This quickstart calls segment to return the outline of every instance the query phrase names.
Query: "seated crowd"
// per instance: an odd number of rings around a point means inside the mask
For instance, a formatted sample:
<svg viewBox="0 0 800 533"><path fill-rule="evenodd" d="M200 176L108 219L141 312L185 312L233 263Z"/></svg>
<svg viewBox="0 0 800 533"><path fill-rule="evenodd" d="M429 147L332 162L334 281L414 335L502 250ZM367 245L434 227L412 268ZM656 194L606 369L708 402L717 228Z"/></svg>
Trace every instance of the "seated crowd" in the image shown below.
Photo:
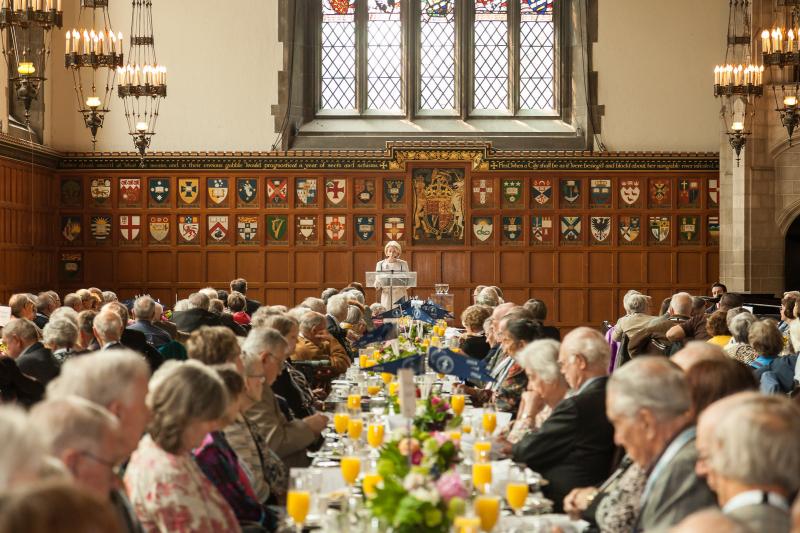
<svg viewBox="0 0 800 533"><path fill-rule="evenodd" d="M381 322L381 304L368 305L361 284L327 290L292 307L264 305L247 297L247 281L232 280L228 291L206 288L178 302L170 313L148 295L123 304L113 292L90 288L60 297L54 291L11 296L12 319L2 328L0 369L0 533L60 531L151 532L275 531L284 515L290 468L308 466L329 419L321 412L332 382L358 360L354 342ZM472 304L463 311L457 345L462 356L481 360L491 380L458 385L476 407L487 404L511 414L511 422L494 436L491 454L525 464L549 481L542 489L557 511L588 521L591 531L790 532L791 512L800 484L800 407L791 396L797 385L797 354L800 343L800 292L787 293L781 302L780 321L759 318L743 307L742 298L715 284L713 301L679 291L654 314L649 296L629 290L623 302L626 313L606 332L581 326L563 335L547 321L547 308L543 301L505 302L500 287L476 287Z"/></svg>

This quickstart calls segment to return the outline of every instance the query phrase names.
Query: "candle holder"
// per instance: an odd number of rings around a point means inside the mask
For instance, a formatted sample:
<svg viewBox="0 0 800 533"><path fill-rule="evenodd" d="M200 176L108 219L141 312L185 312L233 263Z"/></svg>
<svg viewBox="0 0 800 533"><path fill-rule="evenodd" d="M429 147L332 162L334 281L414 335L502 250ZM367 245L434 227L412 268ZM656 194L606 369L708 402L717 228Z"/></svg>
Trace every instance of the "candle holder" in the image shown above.
<svg viewBox="0 0 800 533"><path fill-rule="evenodd" d="M105 67L115 69L121 67L124 63L124 55L115 53L102 54L92 53L82 54L74 52L65 54L65 68L77 68L88 67L96 69Z"/></svg>
<svg viewBox="0 0 800 533"><path fill-rule="evenodd" d="M748 85L714 85L714 97L739 95L746 96L763 96L763 85L746 84Z"/></svg>

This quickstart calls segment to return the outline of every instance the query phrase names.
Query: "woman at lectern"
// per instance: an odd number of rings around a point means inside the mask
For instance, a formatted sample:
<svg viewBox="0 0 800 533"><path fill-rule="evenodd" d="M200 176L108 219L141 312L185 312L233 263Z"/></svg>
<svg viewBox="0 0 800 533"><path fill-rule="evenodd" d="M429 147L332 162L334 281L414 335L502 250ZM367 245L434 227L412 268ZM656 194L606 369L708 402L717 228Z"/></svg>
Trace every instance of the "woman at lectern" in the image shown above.
<svg viewBox="0 0 800 533"><path fill-rule="evenodd" d="M397 241L389 241L385 246L384 250L385 258L376 264L375 271L380 272L396 271L409 272L409 267L406 261L399 259L402 251L401 246ZM405 286L389 288L385 283L380 285L376 282L377 295L382 306L388 309L392 309L396 301L409 295Z"/></svg>

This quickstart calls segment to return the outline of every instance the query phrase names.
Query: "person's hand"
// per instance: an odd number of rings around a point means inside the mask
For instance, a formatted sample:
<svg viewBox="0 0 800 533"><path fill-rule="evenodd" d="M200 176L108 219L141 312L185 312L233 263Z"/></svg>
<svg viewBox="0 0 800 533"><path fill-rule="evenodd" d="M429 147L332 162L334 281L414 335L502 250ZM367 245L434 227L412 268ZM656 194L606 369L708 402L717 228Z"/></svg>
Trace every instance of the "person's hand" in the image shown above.
<svg viewBox="0 0 800 533"><path fill-rule="evenodd" d="M541 412L545 405L545 403L542 397L534 391L530 390L527 390L521 394L521 404L520 413L522 416L526 416L532 419L536 417Z"/></svg>
<svg viewBox="0 0 800 533"><path fill-rule="evenodd" d="M321 434L322 430L327 426L328 422L328 418L324 415L320 413L318 413L305 417L303 420L310 428L317 435Z"/></svg>
<svg viewBox="0 0 800 533"><path fill-rule="evenodd" d="M584 487L574 489L566 496L563 503L565 512L572 518L575 519L579 518L581 513L587 509L598 492L598 489L594 487Z"/></svg>
<svg viewBox="0 0 800 533"><path fill-rule="evenodd" d="M317 335L313 336L319 341L331 341L333 338L330 333L325 327L315 334Z"/></svg>
<svg viewBox="0 0 800 533"><path fill-rule="evenodd" d="M504 457L509 457L512 452L513 444L504 437L499 436L494 439L494 446L496 446L498 453Z"/></svg>

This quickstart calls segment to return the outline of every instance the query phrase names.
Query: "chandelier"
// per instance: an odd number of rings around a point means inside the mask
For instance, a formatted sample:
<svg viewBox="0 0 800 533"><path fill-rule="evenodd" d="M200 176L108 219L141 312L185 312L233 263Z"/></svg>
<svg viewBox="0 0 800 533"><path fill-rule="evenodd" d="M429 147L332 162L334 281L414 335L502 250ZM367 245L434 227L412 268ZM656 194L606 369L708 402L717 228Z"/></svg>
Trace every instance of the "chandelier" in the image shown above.
<svg viewBox="0 0 800 533"><path fill-rule="evenodd" d="M798 109L798 101L800 85L800 47L798 41L800 37L798 20L800 13L800 0L779 0L775 8L776 17L772 28L763 30L761 34L761 45L764 64L771 67L771 79L776 109L779 115L781 123L787 131L789 144L791 146L793 134L800 121L800 109Z"/></svg>
<svg viewBox="0 0 800 533"><path fill-rule="evenodd" d="M717 65L714 70L714 96L722 99L721 116L725 124L729 143L736 156L737 166L739 165L741 153L752 130L752 124L755 106L755 99L763 94L763 77L764 67L751 63L751 49L750 0L731 0L729 14L725 65Z"/></svg>
<svg viewBox="0 0 800 533"><path fill-rule="evenodd" d="M2 51L11 72L10 82L17 99L23 102L25 110L25 126L30 128L30 111L32 102L38 98L45 80L45 69L51 50L51 32L54 27L61 28L63 17L62 0L2 0L0 11L0 39L2 39Z"/></svg>
<svg viewBox="0 0 800 533"><path fill-rule="evenodd" d="M152 18L152 0L132 0L133 8L128 61L125 66L118 69L119 82L118 87L118 95L124 102L126 119L129 132L142 161L155 133L161 99L167 97L166 67L158 64L155 53Z"/></svg>
<svg viewBox="0 0 800 533"><path fill-rule="evenodd" d="M108 11L108 0L81 0L78 20L79 28L82 22L91 23L90 30L85 28L68 30L66 36L65 67L71 71L79 109L86 127L90 130L94 147L98 130L103 126L105 115L108 111L117 69L123 65L123 42L122 33L115 35L111 27ZM103 29L95 29L99 19ZM102 91L98 93L98 81L101 85Z"/></svg>

